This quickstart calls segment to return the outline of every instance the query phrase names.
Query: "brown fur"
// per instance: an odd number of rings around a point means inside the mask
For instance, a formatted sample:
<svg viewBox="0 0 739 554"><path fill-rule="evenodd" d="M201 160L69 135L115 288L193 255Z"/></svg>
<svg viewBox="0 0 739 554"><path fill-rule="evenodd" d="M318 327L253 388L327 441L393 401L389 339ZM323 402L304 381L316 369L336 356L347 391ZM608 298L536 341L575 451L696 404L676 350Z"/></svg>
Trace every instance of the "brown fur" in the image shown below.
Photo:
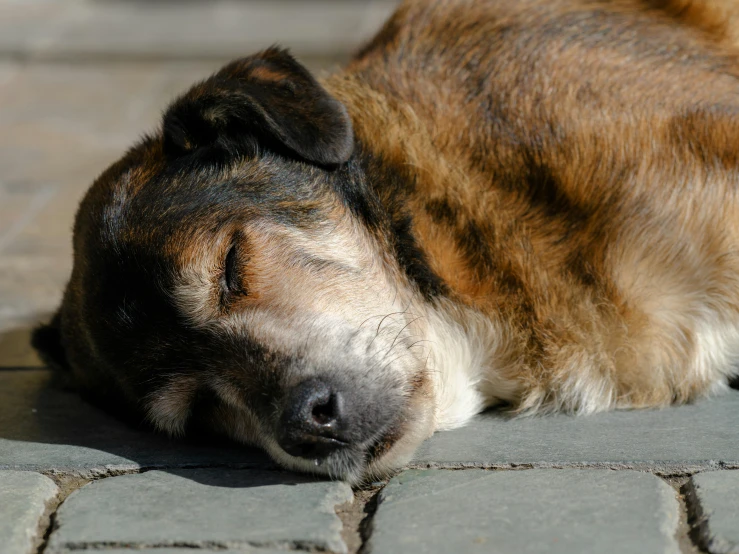
<svg viewBox="0 0 739 554"><path fill-rule="evenodd" d="M739 59L739 3L728 0L408 0L345 69L319 83L283 51L274 49L234 62L178 99L165 114L163 131L141 143L97 180L80 208L75 229L75 268L59 314L36 342L49 359L71 369L96 399L113 397L171 434L195 425L219 428L235 439L261 445L287 467L356 479L383 473L402 463L431 431L458 426L482 408L503 402L519 413L560 410L585 413L614 408L654 407L689 401L724 388L739 364ZM278 446L290 392L307 380L324 378L354 399L358 428L369 429L322 469Z"/></svg>
<svg viewBox="0 0 739 554"><path fill-rule="evenodd" d="M560 383L588 359L615 387L617 405L640 407L689 400L705 392L710 384L703 374L687 375L679 368L696 350L691 311L700 309L689 297L670 298L682 288L714 305L713 317L737 321L737 159L737 66L734 51L717 47L714 42L733 42L726 14L738 8L734 2L703 3L680 0L652 2L529 1L515 2L407 2L349 68L326 83L354 116L355 131L418 185L407 201L414 215L416 236L434 269L450 287L458 301L504 320L525 361L516 370L532 395L554 395ZM659 322L659 311L669 302L680 317ZM662 54L640 50L640 41L660 43Z"/></svg>

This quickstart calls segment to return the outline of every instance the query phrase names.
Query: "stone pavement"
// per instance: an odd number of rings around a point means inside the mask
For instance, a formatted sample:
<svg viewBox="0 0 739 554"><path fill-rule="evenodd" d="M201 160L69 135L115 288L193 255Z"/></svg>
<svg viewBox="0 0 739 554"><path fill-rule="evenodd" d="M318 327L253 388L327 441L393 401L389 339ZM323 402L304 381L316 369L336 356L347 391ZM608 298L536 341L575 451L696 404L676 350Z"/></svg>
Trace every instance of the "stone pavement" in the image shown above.
<svg viewBox="0 0 739 554"><path fill-rule="evenodd" d="M0 0L0 554L92 552L110 554L333 552L393 553L504 552L684 552L739 552L739 391L694 405L655 411L610 413L581 418L562 416L510 420L496 413L482 415L464 429L436 435L422 446L409 467L390 480L351 490L348 485L282 472L261 452L233 445L175 441L127 427L59 387L28 347L28 329L53 311L70 268L70 229L75 207L91 180L143 132L154 127L167 100L229 59L277 42L287 44L314 70L323 71L339 62L378 25L394 4L393 0L229 1Z"/></svg>
<svg viewBox="0 0 739 554"><path fill-rule="evenodd" d="M558 416L512 420L496 413L483 414L465 429L438 434L425 443L407 469L391 480L353 491L341 483L323 482L281 471L262 453L245 447L175 441L130 428L83 402L76 394L55 387L48 369L0 369L0 543L14 546L0 552L35 552L33 545L48 534L44 552L101 551L173 547L251 552L298 551L356 552L417 552L739 552L739 391L693 405L654 411L608 413L587 417Z"/></svg>

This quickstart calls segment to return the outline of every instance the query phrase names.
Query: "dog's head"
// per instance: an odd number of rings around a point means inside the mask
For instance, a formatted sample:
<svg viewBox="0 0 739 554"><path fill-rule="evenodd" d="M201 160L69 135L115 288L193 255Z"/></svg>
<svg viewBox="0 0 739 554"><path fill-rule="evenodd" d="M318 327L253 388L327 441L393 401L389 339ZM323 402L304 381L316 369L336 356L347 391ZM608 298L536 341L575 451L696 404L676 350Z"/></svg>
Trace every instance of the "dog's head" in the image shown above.
<svg viewBox="0 0 739 554"><path fill-rule="evenodd" d="M60 309L50 324L38 330L33 342L49 363L70 370L83 389L99 401L146 420L172 435L194 428L220 430L239 440L264 447L282 466L355 480L383 472L401 462L433 428L433 411L423 345L418 343L411 288L399 273L381 229L380 216L370 225L371 199L362 198L366 178L356 157L351 121L344 107L284 50L271 50L234 62L175 101L165 113L161 132L142 141L97 179L80 205L74 229L74 269Z"/></svg>

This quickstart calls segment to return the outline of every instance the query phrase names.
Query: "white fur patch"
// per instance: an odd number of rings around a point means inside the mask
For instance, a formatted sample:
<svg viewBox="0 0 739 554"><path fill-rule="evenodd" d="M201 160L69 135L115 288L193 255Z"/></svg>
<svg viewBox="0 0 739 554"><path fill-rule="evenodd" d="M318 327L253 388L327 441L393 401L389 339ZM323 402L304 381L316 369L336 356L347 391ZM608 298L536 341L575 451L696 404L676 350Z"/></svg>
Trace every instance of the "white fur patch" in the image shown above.
<svg viewBox="0 0 739 554"><path fill-rule="evenodd" d="M460 427L485 408L501 401L512 400L518 392L519 383L503 377L503 371L509 363L510 357L505 337L489 318L471 309L457 307L448 302L441 302L427 312L426 319L427 327L425 331L429 342L430 354L429 366L434 384L436 400L436 430L442 430Z"/></svg>

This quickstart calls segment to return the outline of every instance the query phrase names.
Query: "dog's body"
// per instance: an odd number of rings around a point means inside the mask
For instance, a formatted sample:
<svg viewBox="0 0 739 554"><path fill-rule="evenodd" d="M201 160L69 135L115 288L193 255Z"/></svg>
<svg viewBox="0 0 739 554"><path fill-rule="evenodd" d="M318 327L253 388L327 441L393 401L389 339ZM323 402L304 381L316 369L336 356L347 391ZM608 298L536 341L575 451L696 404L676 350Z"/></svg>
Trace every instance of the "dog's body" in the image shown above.
<svg viewBox="0 0 739 554"><path fill-rule="evenodd" d="M665 406L726 388L739 360L739 64L733 52L732 3L560 0L408 1L345 70L317 83L285 53L274 49L232 64L179 99L165 114L163 131L140 144L99 178L81 205L75 229L75 268L58 317L36 335L36 343L51 362L71 369L84 389L115 401L170 433L180 433L192 425L219 429L238 440L259 444L284 466L355 479L396 468L432 431L459 426L484 407L504 403L517 412L560 410L585 413L616 408Z"/></svg>

